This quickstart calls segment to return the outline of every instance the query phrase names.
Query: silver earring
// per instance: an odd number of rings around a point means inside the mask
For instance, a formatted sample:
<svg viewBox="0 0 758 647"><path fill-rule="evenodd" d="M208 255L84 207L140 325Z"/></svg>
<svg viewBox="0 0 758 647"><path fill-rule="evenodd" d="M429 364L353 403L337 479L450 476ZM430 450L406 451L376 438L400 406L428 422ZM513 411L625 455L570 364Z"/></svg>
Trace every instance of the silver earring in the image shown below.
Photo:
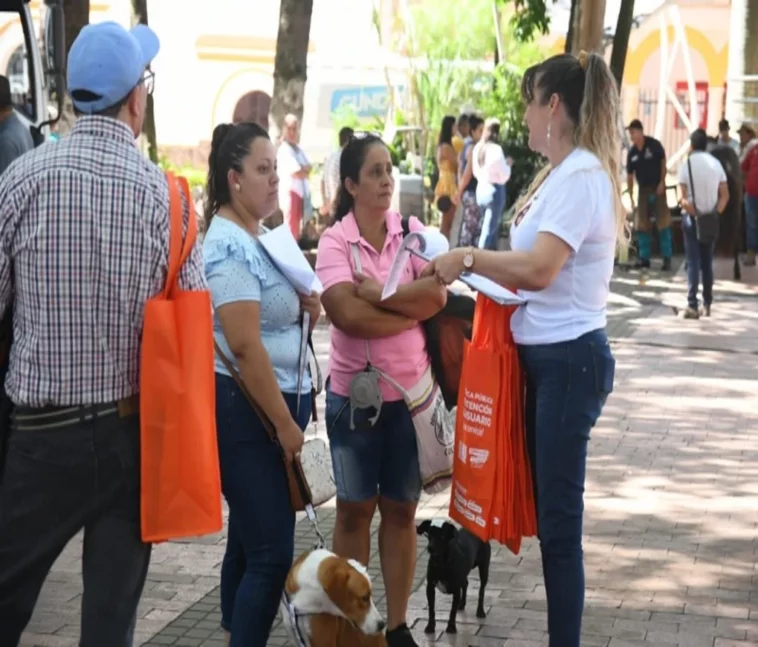
<svg viewBox="0 0 758 647"><path fill-rule="evenodd" d="M240 190L241 192L241 187L239 183L235 184L235 190L239 192Z"/></svg>
<svg viewBox="0 0 758 647"><path fill-rule="evenodd" d="M551 141L551 122L549 122L547 128L547 144L548 150L550 149Z"/></svg>

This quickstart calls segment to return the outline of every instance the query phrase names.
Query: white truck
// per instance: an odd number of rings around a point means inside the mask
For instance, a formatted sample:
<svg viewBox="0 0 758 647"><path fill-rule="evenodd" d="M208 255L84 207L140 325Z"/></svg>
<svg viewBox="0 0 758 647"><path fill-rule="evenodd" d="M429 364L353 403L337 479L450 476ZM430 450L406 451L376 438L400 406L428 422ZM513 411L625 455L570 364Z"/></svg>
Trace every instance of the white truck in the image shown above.
<svg viewBox="0 0 758 647"><path fill-rule="evenodd" d="M64 17L62 5L63 0L45 0L41 13L45 18L40 40L36 34L29 0L0 0L0 24L7 24L19 20L23 36L23 49L18 50L18 55L13 57L6 73L10 82L14 107L21 120L29 126L35 145L41 144L49 135L50 127L56 123L61 112L65 90L65 60L66 54ZM58 106L51 111L51 98Z"/></svg>

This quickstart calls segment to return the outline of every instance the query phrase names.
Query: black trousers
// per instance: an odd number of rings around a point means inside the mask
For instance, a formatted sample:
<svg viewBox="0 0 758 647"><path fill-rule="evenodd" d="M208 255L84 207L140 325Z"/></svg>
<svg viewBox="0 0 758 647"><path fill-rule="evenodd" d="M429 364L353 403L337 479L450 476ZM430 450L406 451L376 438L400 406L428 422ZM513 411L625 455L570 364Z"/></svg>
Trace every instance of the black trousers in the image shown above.
<svg viewBox="0 0 758 647"><path fill-rule="evenodd" d="M31 617L42 586L54 562L71 538L84 529L82 570L83 587L80 647L132 647L136 613L149 565L151 545L142 543L140 536L140 486L139 417L120 418L117 413L54 428L34 429L35 421L21 418L17 409L8 440L6 460L0 483L0 647L16 647Z"/></svg>

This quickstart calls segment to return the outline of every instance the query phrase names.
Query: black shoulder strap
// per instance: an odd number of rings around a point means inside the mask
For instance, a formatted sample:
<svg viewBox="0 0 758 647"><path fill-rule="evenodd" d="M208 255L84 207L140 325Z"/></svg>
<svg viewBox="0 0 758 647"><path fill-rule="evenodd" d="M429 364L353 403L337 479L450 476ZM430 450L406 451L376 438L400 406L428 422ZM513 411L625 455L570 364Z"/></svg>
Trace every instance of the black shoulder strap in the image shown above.
<svg viewBox="0 0 758 647"><path fill-rule="evenodd" d="M410 231L409 218L411 217L405 215L402 219L402 226L403 236L405 237L409 235Z"/></svg>
<svg viewBox="0 0 758 647"><path fill-rule="evenodd" d="M697 213L697 207L695 193L695 187L694 178L692 172L691 161L690 161L692 157L688 156L687 161L688 171L690 182L691 187L692 199L693 210Z"/></svg>

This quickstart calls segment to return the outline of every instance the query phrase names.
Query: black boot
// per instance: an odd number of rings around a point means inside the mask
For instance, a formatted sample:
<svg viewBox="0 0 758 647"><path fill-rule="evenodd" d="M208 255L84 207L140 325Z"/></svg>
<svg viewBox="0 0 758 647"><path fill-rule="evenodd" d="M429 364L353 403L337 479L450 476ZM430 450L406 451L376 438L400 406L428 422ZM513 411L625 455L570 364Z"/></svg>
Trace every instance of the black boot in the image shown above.
<svg viewBox="0 0 758 647"><path fill-rule="evenodd" d="M663 260L662 268L662 271L671 271L671 258L666 256Z"/></svg>
<svg viewBox="0 0 758 647"><path fill-rule="evenodd" d="M388 647L418 647L406 623L404 623L393 629L386 632L386 638Z"/></svg>

